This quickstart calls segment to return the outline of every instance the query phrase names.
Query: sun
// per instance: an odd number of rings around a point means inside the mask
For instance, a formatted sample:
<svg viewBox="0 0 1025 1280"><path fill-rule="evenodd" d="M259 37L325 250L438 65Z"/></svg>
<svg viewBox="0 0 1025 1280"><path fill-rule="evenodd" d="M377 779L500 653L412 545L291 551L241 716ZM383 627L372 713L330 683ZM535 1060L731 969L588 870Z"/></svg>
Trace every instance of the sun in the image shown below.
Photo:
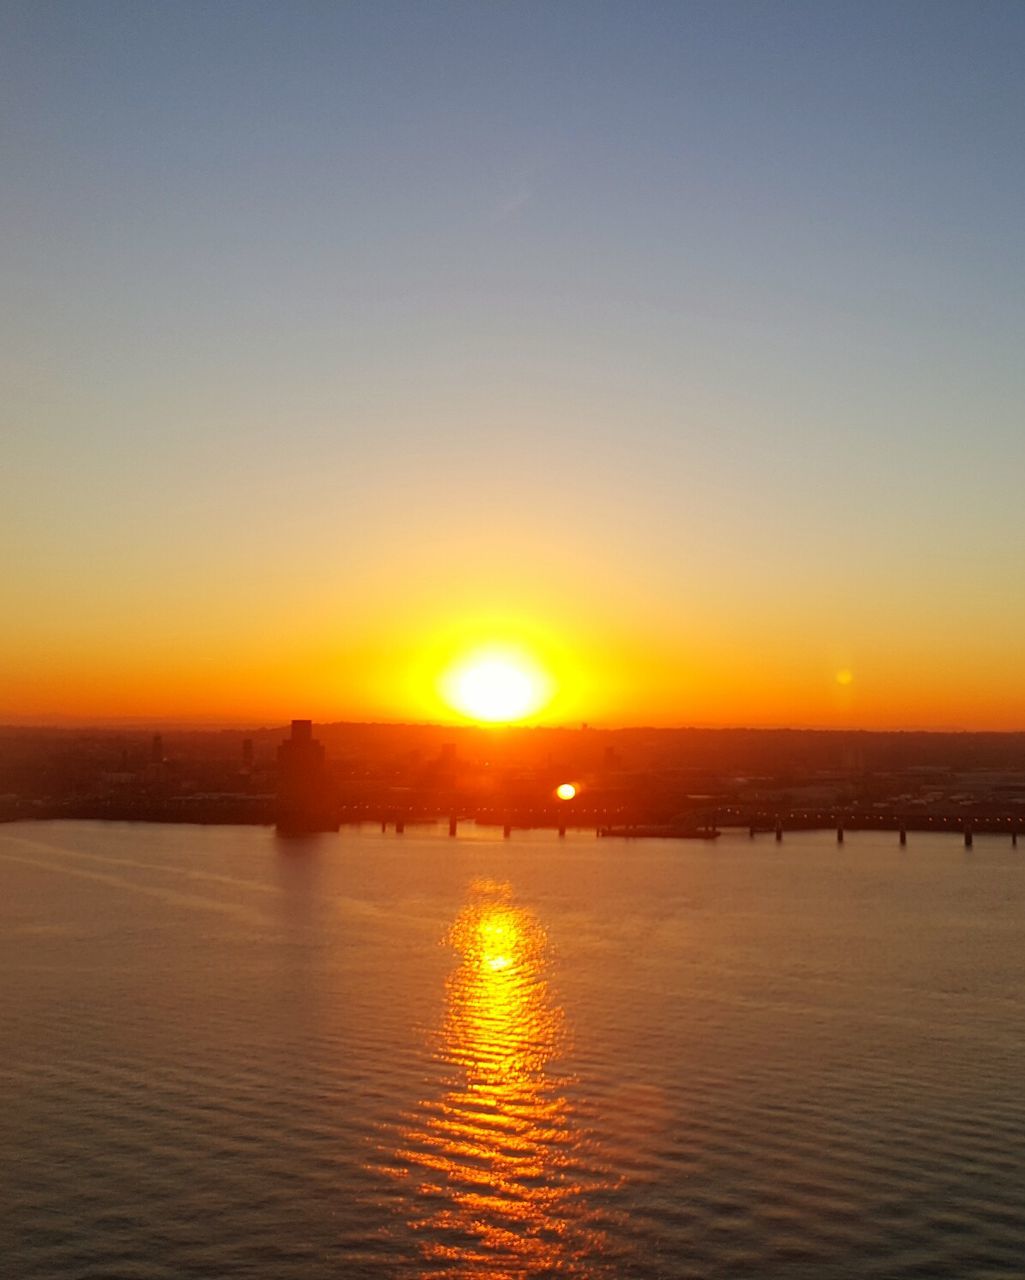
<svg viewBox="0 0 1025 1280"><path fill-rule="evenodd" d="M487 723L512 723L522 720L540 710L552 697L552 680L528 654L510 649L477 650L458 660L443 675L440 684L441 695L449 706L468 718Z"/></svg>

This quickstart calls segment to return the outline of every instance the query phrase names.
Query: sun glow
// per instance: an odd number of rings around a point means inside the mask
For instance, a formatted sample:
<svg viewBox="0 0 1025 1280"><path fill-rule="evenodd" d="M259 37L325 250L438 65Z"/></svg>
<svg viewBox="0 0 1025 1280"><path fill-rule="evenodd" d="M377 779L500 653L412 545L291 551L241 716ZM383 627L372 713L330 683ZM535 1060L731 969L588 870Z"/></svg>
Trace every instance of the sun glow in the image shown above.
<svg viewBox="0 0 1025 1280"><path fill-rule="evenodd" d="M519 721L538 711L551 700L553 681L528 654L511 649L476 651L458 661L443 674L440 684L441 695L448 705L469 718L488 723L507 723Z"/></svg>

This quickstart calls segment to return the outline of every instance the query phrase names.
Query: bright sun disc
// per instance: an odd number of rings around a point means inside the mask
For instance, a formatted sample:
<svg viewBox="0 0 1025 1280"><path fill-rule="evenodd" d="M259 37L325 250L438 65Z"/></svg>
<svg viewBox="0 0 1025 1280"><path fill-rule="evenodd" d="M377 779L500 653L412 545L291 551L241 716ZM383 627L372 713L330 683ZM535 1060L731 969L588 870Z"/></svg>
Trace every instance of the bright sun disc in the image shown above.
<svg viewBox="0 0 1025 1280"><path fill-rule="evenodd" d="M492 723L506 723L520 720L538 710L548 700L550 680L525 655L500 653L473 655L456 664L443 677L441 687L445 700L460 713L477 720Z"/></svg>

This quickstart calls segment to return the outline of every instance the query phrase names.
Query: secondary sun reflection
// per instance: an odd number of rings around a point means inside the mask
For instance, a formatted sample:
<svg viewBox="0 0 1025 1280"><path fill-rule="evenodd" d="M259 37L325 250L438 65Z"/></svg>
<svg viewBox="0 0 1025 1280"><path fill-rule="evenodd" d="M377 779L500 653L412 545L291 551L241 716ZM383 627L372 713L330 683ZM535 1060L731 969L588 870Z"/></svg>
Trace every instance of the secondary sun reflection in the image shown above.
<svg viewBox="0 0 1025 1280"><path fill-rule="evenodd" d="M594 1276L602 1274L603 1234L595 1228L586 1195L605 1184L602 1171L584 1155L582 1139L559 1079L549 1074L549 1065L564 1050L566 1030L564 1012L551 999L547 981L547 937L534 914L514 904L508 886L478 881L446 939L460 957L447 983L446 1017L439 1041L439 1057L454 1070L450 1088L438 1099L422 1101L385 1163L387 1173L408 1182L407 1217L420 1245L423 1278L454 1274L481 1280L544 1275Z"/></svg>

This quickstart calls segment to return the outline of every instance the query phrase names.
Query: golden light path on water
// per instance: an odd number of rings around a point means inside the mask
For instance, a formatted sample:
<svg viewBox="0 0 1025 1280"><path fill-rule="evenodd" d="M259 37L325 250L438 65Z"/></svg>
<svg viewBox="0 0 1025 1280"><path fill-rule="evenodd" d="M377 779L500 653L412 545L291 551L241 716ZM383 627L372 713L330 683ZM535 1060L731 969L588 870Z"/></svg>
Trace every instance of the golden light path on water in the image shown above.
<svg viewBox="0 0 1025 1280"><path fill-rule="evenodd" d="M601 1170L577 1157L582 1138L559 1080L548 1071L564 1046L566 1026L563 1010L551 1000L547 979L547 937L533 913L513 903L508 886L479 880L447 936L460 958L447 983L446 1013L438 1054L455 1070L451 1086L440 1098L423 1100L411 1122L403 1127L384 1167L392 1176L408 1180L408 1224L417 1235L426 1277L456 1274L482 1280L548 1275L594 1276L602 1273L603 1238L586 1195L605 1183Z"/></svg>

